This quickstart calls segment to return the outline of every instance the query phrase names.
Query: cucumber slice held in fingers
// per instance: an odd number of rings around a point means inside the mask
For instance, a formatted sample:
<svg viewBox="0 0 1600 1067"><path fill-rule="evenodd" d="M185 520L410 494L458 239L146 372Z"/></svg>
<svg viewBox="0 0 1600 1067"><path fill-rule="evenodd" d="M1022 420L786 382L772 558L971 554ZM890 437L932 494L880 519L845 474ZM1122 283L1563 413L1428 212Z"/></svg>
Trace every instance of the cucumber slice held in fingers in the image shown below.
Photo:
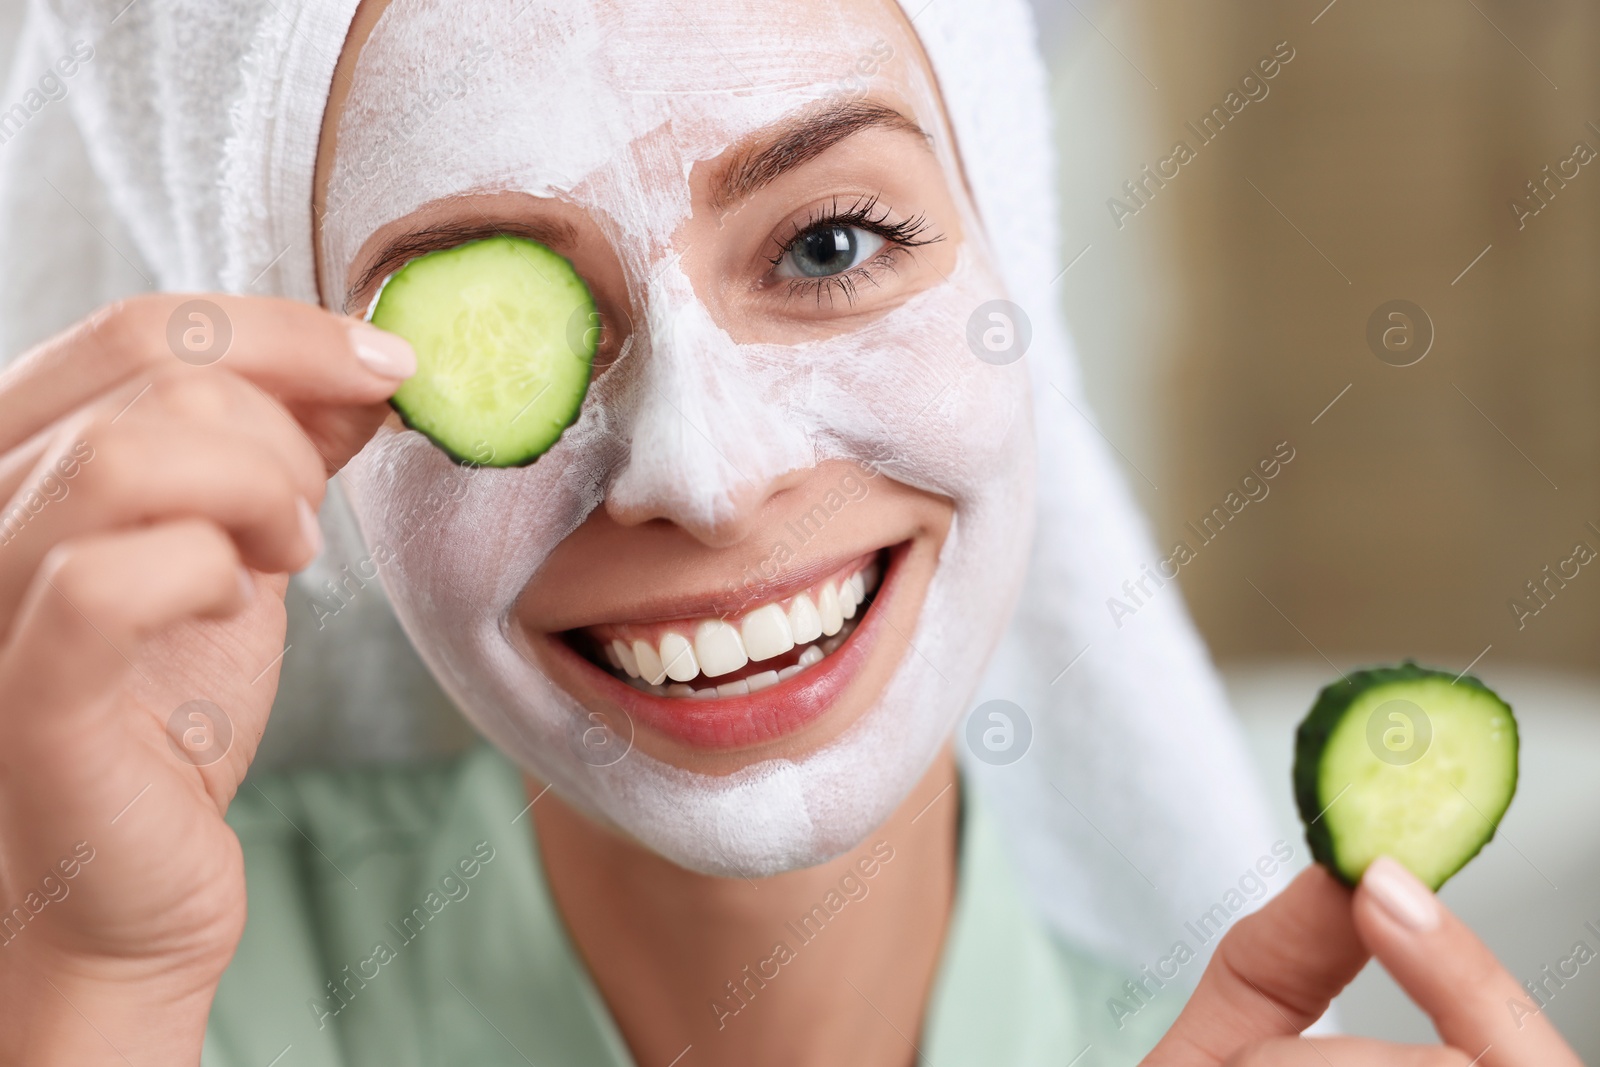
<svg viewBox="0 0 1600 1067"><path fill-rule="evenodd" d="M1346 884L1355 885L1369 864L1380 855L1390 855L1435 890L1473 858L1492 837L1515 792L1518 774L1518 729L1510 706L1476 678L1428 669L1409 660L1400 665L1359 670L1323 689L1298 731L1293 774L1296 798L1313 856Z"/></svg>
<svg viewBox="0 0 1600 1067"><path fill-rule="evenodd" d="M418 256L386 280L373 303L368 321L409 341L417 353L418 371L401 385L390 401L407 426L426 435L459 462L500 467L528 465L550 448L577 418L587 390L595 351L594 300L568 260L541 244L523 238L501 235Z"/></svg>

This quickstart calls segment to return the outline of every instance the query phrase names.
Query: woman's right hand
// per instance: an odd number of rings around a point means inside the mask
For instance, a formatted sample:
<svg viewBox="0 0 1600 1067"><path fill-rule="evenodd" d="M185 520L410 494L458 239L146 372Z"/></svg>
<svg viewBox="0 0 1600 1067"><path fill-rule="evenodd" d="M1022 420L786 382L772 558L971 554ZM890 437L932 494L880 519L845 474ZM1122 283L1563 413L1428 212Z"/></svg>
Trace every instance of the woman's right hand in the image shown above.
<svg viewBox="0 0 1600 1067"><path fill-rule="evenodd" d="M252 759L273 699L284 638L287 573L303 568L321 548L314 515L330 477L372 436L387 414L386 400L416 362L400 338L314 307L283 300L160 294L115 304L28 353L0 375L0 680L0 1063L197 1062L211 996L243 930L246 903L241 848L222 818Z"/></svg>
<svg viewBox="0 0 1600 1067"><path fill-rule="evenodd" d="M1383 856L1370 865L1354 893L1339 883L1320 865L1312 865L1258 912L1240 920L1221 941L1192 998L1141 1067L1473 1067L1583 1067L1579 1060L1544 1014L1480 939L1398 862ZM1300 1032L1323 1015L1336 994L1374 957L1432 1020L1442 1042L1436 1045L1399 1044L1360 1037L1306 1038Z"/></svg>

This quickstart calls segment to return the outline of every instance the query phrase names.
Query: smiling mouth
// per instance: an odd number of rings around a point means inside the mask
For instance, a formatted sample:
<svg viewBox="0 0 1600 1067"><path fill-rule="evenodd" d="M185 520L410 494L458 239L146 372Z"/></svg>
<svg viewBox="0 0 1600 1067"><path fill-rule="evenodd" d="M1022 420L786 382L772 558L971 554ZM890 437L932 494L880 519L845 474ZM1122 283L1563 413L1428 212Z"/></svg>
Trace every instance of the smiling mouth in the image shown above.
<svg viewBox="0 0 1600 1067"><path fill-rule="evenodd" d="M602 721L620 734L637 728L667 744L707 753L747 749L798 737L838 708L851 706L849 696L865 675L886 670L903 655L906 641L882 643L884 633L901 633L890 617L908 610L901 590L918 542L915 538L862 553L808 566L788 580L771 581L732 608L723 596L690 597L677 605L641 597L643 616L625 621L595 623L543 634L541 645L558 683L568 687L586 709L587 723Z"/></svg>
<svg viewBox="0 0 1600 1067"><path fill-rule="evenodd" d="M651 622L593 625L564 633L567 643L591 664L643 694L671 700L717 701L749 696L773 688L825 669L866 616L880 587L887 566L886 549L859 558L824 579L730 615L689 617Z"/></svg>

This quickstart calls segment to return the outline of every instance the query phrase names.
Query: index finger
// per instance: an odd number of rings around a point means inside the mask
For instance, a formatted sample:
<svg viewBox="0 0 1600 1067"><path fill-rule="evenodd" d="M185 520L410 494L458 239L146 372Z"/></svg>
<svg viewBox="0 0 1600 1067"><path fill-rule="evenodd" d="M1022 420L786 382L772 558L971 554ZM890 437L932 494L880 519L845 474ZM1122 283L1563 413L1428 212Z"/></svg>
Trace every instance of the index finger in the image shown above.
<svg viewBox="0 0 1600 1067"><path fill-rule="evenodd" d="M1360 937L1416 1004L1431 1016L1442 1040L1476 1059L1480 1067L1581 1067L1581 1063L1543 1013L1483 942L1400 863L1382 856L1368 866L1355 896L1353 916Z"/></svg>
<svg viewBox="0 0 1600 1067"><path fill-rule="evenodd" d="M93 398L154 369L184 363L199 367L222 365L289 405L368 406L388 399L400 381L414 373L417 361L409 344L400 337L308 304L277 298L162 293L142 295L105 307L79 324L33 348L0 373L0 450L10 449Z"/></svg>
<svg viewBox="0 0 1600 1067"><path fill-rule="evenodd" d="M1363 967L1369 954L1357 935L1351 915L1350 892L1319 865L1313 864L1259 911L1238 921L1220 942L1195 991L1170 1030L1143 1062L1144 1067L1210 1067L1223 1063L1242 1048L1275 1037L1297 1035L1325 1012L1329 1004Z"/></svg>

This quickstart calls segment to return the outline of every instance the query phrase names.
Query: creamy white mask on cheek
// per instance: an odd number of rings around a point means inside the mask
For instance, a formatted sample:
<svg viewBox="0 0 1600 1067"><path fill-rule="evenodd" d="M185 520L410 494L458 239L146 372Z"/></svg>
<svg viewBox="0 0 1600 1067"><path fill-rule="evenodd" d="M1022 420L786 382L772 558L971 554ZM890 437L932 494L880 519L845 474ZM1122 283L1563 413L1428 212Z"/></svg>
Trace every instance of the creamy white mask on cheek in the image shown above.
<svg viewBox="0 0 1600 1067"><path fill-rule="evenodd" d="M574 201L597 221L623 263L636 329L620 359L595 382L580 419L548 454L526 469L464 471L417 433L384 430L347 468L343 477L373 554L390 558L383 582L412 641L461 710L510 756L579 806L682 865L714 874L764 875L819 862L854 845L904 800L959 718L1017 596L1031 523L1033 437L1023 364L999 368L977 360L964 342L968 314L1001 290L970 237L950 278L867 326L807 345L737 344L712 320L677 261L672 238L689 215L689 171L762 127L852 85L853 65L890 31L884 13L838 5L714 0L697 4L692 26L675 3L499 0L473 6L471 19L443 0L395 0L363 49L340 127L323 232L323 278L344 279L360 246L381 226L443 196L511 190ZM953 498L957 513L914 633L896 672L869 712L830 745L802 759L765 761L723 778L693 774L634 751L607 767L584 742L587 710L533 667L511 639L513 603L540 564L606 495L684 524L729 515L734 499L786 472L837 457L873 465L891 478ZM910 93L923 127L942 131L936 98L919 73ZM947 175L958 174L948 145L939 144Z"/></svg>

